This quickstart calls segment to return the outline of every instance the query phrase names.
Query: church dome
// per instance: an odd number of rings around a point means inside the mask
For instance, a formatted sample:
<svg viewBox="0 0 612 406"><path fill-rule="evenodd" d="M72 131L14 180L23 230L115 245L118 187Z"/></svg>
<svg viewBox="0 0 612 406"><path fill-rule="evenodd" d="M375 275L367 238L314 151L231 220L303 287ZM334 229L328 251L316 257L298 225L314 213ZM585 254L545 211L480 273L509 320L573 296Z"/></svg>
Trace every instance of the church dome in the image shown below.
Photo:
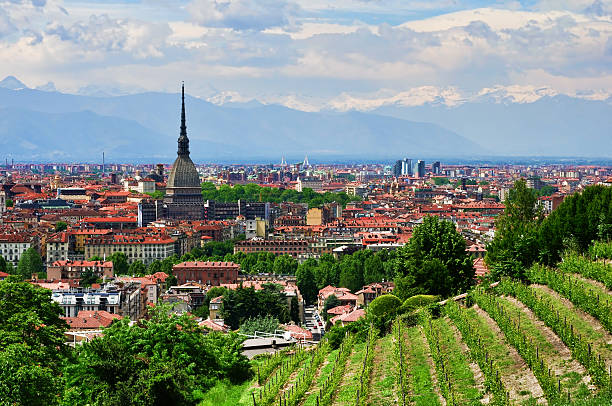
<svg viewBox="0 0 612 406"><path fill-rule="evenodd" d="M189 156L179 155L173 165L167 184L167 188L198 188L201 186L199 176L194 164Z"/></svg>

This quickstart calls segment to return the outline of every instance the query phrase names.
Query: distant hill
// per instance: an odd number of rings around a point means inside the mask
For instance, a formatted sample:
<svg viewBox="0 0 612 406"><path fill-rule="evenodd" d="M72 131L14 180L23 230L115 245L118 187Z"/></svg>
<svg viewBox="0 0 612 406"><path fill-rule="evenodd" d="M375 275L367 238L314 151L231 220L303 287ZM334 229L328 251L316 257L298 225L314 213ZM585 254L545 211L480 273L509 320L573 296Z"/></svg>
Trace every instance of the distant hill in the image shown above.
<svg viewBox="0 0 612 406"><path fill-rule="evenodd" d="M197 160L233 160L255 158L277 161L282 157L322 157L386 159L407 156L455 157L479 155L487 152L477 144L453 132L433 124L406 120L367 113L334 113L330 112L310 113L290 109L282 106L253 104L247 108L219 106L197 98L187 97L187 122L193 158ZM0 87L0 109L2 120L0 143L3 152L21 160L94 159L104 150L110 159L145 159L150 157L170 161L175 157L179 123L180 100L178 94L150 93L111 97L97 97L73 95L22 88L18 90Z"/></svg>
<svg viewBox="0 0 612 406"><path fill-rule="evenodd" d="M466 103L453 107L440 104L427 104L419 106L386 106L375 109L373 113L409 120L416 119L431 122L459 133L498 155L517 155L606 157L612 157L612 105L611 101L596 101L574 98L562 95L544 97L532 103L498 103L484 100Z"/></svg>

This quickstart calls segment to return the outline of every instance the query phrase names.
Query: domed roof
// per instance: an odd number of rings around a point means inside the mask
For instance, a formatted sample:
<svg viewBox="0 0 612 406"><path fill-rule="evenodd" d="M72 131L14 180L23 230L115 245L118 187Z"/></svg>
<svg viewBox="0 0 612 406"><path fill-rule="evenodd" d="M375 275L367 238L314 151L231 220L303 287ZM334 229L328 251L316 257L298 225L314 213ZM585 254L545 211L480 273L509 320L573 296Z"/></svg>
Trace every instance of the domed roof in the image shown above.
<svg viewBox="0 0 612 406"><path fill-rule="evenodd" d="M178 188L191 187L200 188L200 179L195 166L189 156L179 155L173 165L167 184L167 188Z"/></svg>

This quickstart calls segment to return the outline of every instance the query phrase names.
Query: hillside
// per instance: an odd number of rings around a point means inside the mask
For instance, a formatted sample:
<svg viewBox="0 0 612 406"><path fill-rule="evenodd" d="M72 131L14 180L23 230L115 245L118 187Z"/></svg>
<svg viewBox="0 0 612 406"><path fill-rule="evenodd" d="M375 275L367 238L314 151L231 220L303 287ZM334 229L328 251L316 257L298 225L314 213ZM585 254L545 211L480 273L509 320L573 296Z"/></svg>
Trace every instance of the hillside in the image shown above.
<svg viewBox="0 0 612 406"><path fill-rule="evenodd" d="M379 337L375 329L363 323L336 334L307 351L283 352L253 361L259 376L246 385L214 387L202 405L286 405L373 405L533 405L537 404L574 405L605 405L610 403L612 376L612 351L609 344L612 340L612 266L581 257L569 257L555 269L535 265L526 272L531 284L505 280L490 289L478 288L468 295L468 299L432 307L418 318L401 316L393 320L391 333Z"/></svg>

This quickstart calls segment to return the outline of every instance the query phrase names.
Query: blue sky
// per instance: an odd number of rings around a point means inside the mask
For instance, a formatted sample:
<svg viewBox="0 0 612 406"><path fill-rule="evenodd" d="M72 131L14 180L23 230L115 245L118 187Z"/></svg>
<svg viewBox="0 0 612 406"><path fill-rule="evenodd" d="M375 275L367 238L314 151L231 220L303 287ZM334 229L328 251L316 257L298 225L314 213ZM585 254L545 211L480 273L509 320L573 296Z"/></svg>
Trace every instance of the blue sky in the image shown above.
<svg viewBox="0 0 612 406"><path fill-rule="evenodd" d="M0 0L0 76L15 75L32 88L52 81L57 89L68 92L94 88L114 93L142 91L176 91L180 81L185 79L189 93L215 102L259 100L307 110L326 108L367 110L389 102L411 105L439 100L449 104L484 95L508 95L515 101L530 102L543 95L560 94L604 100L612 91L612 0L538 0L524 1L438 0L138 0L108 1L62 0Z"/></svg>

